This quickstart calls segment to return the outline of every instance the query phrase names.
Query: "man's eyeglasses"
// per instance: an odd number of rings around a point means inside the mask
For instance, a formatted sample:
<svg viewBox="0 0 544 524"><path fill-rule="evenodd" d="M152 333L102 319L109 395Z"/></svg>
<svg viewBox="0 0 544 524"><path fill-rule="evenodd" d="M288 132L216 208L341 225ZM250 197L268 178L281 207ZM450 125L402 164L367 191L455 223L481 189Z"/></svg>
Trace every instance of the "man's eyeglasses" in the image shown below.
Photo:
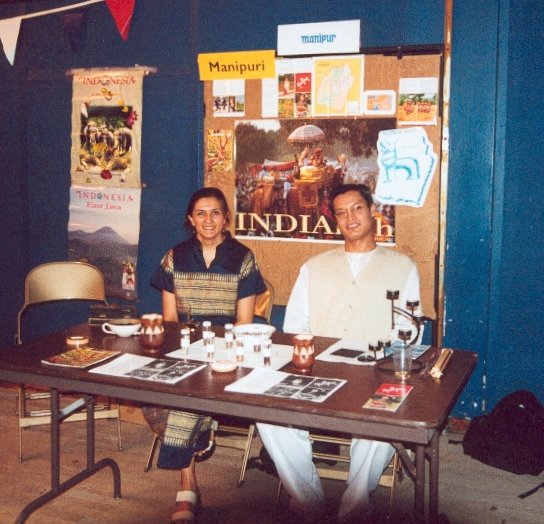
<svg viewBox="0 0 544 524"><path fill-rule="evenodd" d="M335 210L334 215L337 220L342 220L347 219L349 215L361 216L369 210L364 204L358 203L350 207L351 208Z"/></svg>

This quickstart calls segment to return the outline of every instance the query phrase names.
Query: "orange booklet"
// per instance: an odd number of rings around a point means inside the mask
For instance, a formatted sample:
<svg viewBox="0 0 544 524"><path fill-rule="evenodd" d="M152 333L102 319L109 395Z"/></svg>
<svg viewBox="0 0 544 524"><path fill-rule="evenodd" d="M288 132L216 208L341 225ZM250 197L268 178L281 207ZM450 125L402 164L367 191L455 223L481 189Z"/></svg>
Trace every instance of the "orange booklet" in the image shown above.
<svg viewBox="0 0 544 524"><path fill-rule="evenodd" d="M72 349L60 354L49 357L41 361L44 364L49 365L79 368L85 368L113 357L120 354L120 351L95 349L90 347L81 347Z"/></svg>
<svg viewBox="0 0 544 524"><path fill-rule="evenodd" d="M409 393L413 388L413 386L406 384L394 384L384 383L375 391L371 398L366 401L362 408L390 411L394 412L398 409Z"/></svg>

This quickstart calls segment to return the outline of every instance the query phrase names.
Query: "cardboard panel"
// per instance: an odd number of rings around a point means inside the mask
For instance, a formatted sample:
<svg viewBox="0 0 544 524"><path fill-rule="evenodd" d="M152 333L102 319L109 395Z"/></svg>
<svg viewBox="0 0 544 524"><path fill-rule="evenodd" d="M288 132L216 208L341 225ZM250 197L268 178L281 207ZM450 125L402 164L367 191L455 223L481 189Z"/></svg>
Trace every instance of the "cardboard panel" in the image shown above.
<svg viewBox="0 0 544 524"><path fill-rule="evenodd" d="M396 206L396 246L391 248L407 254L416 261L420 275L422 300L424 313L436 319L435 301L436 289L436 265L439 243L439 169L438 165L424 207ZM278 239L256 240L242 238L242 242L253 250L263 273L275 288L276 304L285 305L301 265L311 256L338 246L338 243L295 242ZM440 55L407 56L400 59L395 56L367 55L365 59L365 89L398 90L400 78L440 77ZM209 129L230 130L234 140L235 122L241 120L261 119L261 82L257 80L248 80L245 87L246 103L244 118L213 117L212 82L204 82L204 92L206 108L204 139L205 148L207 143L206 135ZM224 191L229 201L234 205L235 174L233 168L222 173L206 172L204 184L217 186ZM440 157L440 117L436 125L424 126L435 153ZM359 118L378 118L367 116ZM206 159L209 151L205 151Z"/></svg>

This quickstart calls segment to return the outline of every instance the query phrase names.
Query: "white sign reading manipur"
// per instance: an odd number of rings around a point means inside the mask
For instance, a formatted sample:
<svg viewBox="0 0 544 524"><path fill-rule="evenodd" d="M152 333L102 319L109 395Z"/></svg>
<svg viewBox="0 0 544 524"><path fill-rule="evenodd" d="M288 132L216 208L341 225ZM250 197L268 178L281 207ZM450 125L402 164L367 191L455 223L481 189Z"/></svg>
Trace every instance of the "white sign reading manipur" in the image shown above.
<svg viewBox="0 0 544 524"><path fill-rule="evenodd" d="M319 54L358 53L360 49L360 20L351 20L347 21L340 21L316 23L278 25L277 52L278 56L310 55Z"/></svg>

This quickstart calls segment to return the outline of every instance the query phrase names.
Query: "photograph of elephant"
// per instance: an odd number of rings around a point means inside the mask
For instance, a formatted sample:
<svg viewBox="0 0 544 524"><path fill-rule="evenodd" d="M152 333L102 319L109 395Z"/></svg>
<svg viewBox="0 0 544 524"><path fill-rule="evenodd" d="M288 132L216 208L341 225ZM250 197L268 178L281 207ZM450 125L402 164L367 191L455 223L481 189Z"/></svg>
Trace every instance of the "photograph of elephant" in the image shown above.
<svg viewBox="0 0 544 524"><path fill-rule="evenodd" d="M79 164L75 169L75 174L78 178L73 183L97 185L134 186L133 182L130 178L134 140L133 133L133 126L137 118L137 114L132 107L119 105L111 106L88 105L81 113Z"/></svg>
<svg viewBox="0 0 544 524"><path fill-rule="evenodd" d="M396 128L396 120L392 118L374 119L311 119L306 123L300 119L284 120L249 120L235 122L235 175L236 179L235 224L235 233L238 238L248 237L263 239L281 238L296 241L341 241L334 217L328 207L328 196L336 186L349 183L366 184L374 192L377 182L379 170L377 162L377 142L380 131ZM393 245L395 241L395 206L382 206L376 201L376 241L381 244Z"/></svg>

